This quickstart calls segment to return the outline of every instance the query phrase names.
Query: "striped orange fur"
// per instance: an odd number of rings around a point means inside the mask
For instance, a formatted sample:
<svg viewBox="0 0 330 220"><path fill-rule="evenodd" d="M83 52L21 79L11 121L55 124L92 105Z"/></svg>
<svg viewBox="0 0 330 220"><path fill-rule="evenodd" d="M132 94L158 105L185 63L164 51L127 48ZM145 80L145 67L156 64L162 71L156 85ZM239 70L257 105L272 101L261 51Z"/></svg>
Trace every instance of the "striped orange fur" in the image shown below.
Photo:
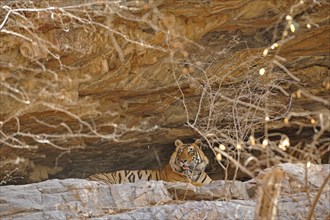
<svg viewBox="0 0 330 220"><path fill-rule="evenodd" d="M90 176L86 179L96 181L100 181L104 182L108 184L116 184L133 182L142 181L157 180L161 180L169 182L186 182L191 183L198 186L212 182L212 180L204 171L206 167L209 162L207 158L203 152L200 148L201 142L200 140L196 140L193 144L183 144L181 140L176 140L175 142L176 148L171 157L169 164L165 165L164 169L158 170L122 170L109 173L101 173Z"/></svg>

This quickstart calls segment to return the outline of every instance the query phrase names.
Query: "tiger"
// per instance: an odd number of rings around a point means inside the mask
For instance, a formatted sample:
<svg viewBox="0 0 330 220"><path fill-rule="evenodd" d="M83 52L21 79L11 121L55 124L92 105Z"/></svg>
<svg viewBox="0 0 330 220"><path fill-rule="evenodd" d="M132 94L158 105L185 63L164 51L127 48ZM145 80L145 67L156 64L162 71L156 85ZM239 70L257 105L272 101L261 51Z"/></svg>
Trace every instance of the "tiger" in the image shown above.
<svg viewBox="0 0 330 220"><path fill-rule="evenodd" d="M109 173L101 173L92 175L87 178L87 180L95 181L99 181L103 182L107 184L113 184L130 183L139 181L162 180L168 182L181 182L190 183L196 186L200 186L211 183L212 179L206 174L205 169L209 162L208 158L205 155L201 149L202 142L198 138L194 143L190 144L185 144L180 140L176 140L175 143L176 149L172 154L170 158L169 163L165 165L162 169L158 170L122 170Z"/></svg>

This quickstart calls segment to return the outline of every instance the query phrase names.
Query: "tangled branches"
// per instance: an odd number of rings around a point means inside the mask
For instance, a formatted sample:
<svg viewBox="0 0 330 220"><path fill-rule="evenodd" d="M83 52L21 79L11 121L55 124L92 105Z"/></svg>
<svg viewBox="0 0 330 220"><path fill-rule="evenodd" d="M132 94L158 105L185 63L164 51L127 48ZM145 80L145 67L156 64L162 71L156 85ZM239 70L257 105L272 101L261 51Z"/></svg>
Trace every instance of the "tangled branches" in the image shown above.
<svg viewBox="0 0 330 220"><path fill-rule="evenodd" d="M121 1L92 1L83 4L65 5L58 1L38 2L28 1L11 1L7 4L2 3L0 31L2 39L1 52L6 54L1 61L1 102L3 107L1 111L1 144L15 148L34 149L41 145L47 145L63 150L71 150L75 145L82 148L81 141L76 140L83 138L97 138L113 140L118 140L124 133L142 130L148 132L148 129L142 129L138 127L128 128L123 124L117 123L100 123L89 119L101 114L97 109L100 105L97 101L79 98L78 90L80 85L90 80L92 76L79 74L80 69L85 67L83 61L78 62L70 58L70 56L84 56L91 57L115 53L122 64L126 63L124 52L120 45L123 41L146 48L166 52L163 48L146 43L141 36L130 36L129 32L122 31L119 27L115 27L113 19L120 17L132 21L146 19L145 23L151 24L147 13L143 19L133 14L143 9L144 5ZM102 43L95 47L95 40L100 40L106 42L109 37L114 47L102 48ZM49 112L39 117L33 116L22 119L21 116L33 111ZM25 125L29 123L40 123L40 130L32 131ZM100 71L106 73L109 69L109 65L102 60L103 65ZM62 147L62 143L71 140L73 144L70 148ZM116 116L118 112L105 112L107 116ZM51 118L52 112L59 114L56 118ZM19 54L13 51L15 47L19 46ZM82 38L90 39L85 42ZM73 35L72 32L80 32Z"/></svg>
<svg viewBox="0 0 330 220"><path fill-rule="evenodd" d="M261 168L282 162L321 163L329 149L329 102L326 94L330 87L330 81L326 78L329 68L317 64L328 57L326 50L319 46L312 56L298 44L309 43L326 30L323 20L318 20L317 10L326 10L327 3L322 1L300 1L285 12L270 7L269 17L254 17L245 11L233 15L222 8L221 2L213 1L210 5L206 2L178 2L178 10L163 1L102 1L64 2L55 1L9 1L1 3L0 38L0 51L3 56L0 62L1 113L0 122L0 145L10 149L25 150L54 148L67 153L103 141L120 142L134 140L131 132L146 133L156 131L162 122L165 128L173 123L156 119L169 108L176 108L176 100L180 100L184 108L182 115L174 120L173 124L183 124L179 117L185 117L186 125L203 137L224 170L231 164L251 176ZM202 19L209 19L200 30L198 17L181 10L188 4L195 6L192 10L207 14ZM141 97L154 92L159 95L146 98L133 97L126 91L141 92ZM256 23L266 21L263 27L259 29L247 24L252 21ZM318 72L318 78L310 80L309 73ZM309 135L307 140L301 140L306 131ZM253 36L249 32L250 27L257 33ZM235 30L229 34L220 30ZM313 103L309 107L303 103Z"/></svg>
<svg viewBox="0 0 330 220"><path fill-rule="evenodd" d="M218 51L209 48L208 53L201 53L195 56L195 62L182 62L186 69L177 79L178 85L182 87L187 83L198 91L199 99L199 104L192 103L190 98L181 90L181 101L184 106L187 118L186 124L204 138L216 157L225 174L225 178L228 179L228 166L232 165L237 168L232 178L236 179L238 168L250 177L254 177L254 172L259 172L261 168L284 162L307 163L313 163L330 162L325 161L329 154L330 142L328 137L330 129L330 116L329 109L330 103L323 93L329 91L328 69L324 67L322 75L319 80L312 83L305 78L308 72L304 73L297 71L296 63L297 59L286 52L289 48L290 42L298 38L303 38L304 33L308 32L312 27L316 29L320 26L313 22L313 15L309 12L316 7L327 7L325 2L308 2L300 1L281 16L275 27L267 29L262 34L273 33L273 37L264 42L265 47L261 51L252 47L248 43L241 40L236 35L223 40L227 46ZM303 106L298 102L302 99L312 104L313 108ZM188 71L189 67L198 71ZM283 57L282 54L288 54L288 58ZM305 132L309 133L307 138Z"/></svg>

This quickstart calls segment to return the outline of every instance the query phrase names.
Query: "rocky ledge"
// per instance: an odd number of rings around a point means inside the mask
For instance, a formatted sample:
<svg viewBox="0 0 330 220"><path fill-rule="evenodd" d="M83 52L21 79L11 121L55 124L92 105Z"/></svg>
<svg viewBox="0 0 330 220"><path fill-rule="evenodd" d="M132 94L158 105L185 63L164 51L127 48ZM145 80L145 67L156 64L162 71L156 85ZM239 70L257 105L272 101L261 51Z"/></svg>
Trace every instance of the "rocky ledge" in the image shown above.
<svg viewBox="0 0 330 220"><path fill-rule="evenodd" d="M329 177L330 165L310 165L307 169L306 165L282 164L262 171L256 178L246 182L234 181L217 181L202 187L197 187L182 183L170 183L159 181L141 182L126 184L110 185L81 179L49 180L43 182L17 186L11 185L1 187L0 219L83 219L87 218L94 219L254 219L257 207L267 207L267 199L259 206L261 194L260 189L264 185L273 185L276 189L276 184L272 184L266 176L277 172L276 169L283 173L283 178L277 184L281 184L280 194L271 198L277 201L277 219L306 219L313 206L313 214L316 219L326 219L329 215L330 206Z"/></svg>
<svg viewBox="0 0 330 220"><path fill-rule="evenodd" d="M326 0L314 1L235 0L215 1L123 0L119 1L61 0L36 1L8 0L0 3L0 184L28 184L54 178L82 178L95 173L126 169L157 169L166 164L174 148L173 142L178 139L188 142L201 137L217 146L224 143L231 157L236 158L235 146L240 146L241 164L253 156L258 160L258 170L282 162L296 162L329 163L329 138L330 129L329 32L329 4ZM268 145L274 149L250 147L249 136L255 134L258 147L269 135ZM290 148L285 152L276 145L286 137L290 139ZM224 173L220 166L207 168L210 175ZM250 148L261 153L250 156ZM210 162L216 165L211 151ZM213 179L226 179L218 175Z"/></svg>

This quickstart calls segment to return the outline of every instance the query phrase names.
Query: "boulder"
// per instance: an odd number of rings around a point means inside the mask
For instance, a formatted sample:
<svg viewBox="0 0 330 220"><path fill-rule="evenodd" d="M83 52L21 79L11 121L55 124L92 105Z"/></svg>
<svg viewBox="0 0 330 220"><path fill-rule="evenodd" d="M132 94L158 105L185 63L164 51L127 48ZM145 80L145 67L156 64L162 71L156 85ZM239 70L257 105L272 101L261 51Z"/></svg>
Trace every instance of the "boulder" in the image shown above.
<svg viewBox="0 0 330 220"><path fill-rule="evenodd" d="M255 210L257 206L256 193L248 193L251 189L251 182L229 181L217 181L201 187L197 187L184 183L169 183L161 181L155 181L108 185L102 183L80 179L68 179L62 180L55 179L37 183L22 185L10 185L1 187L0 219L65 219L69 218L90 219L217 219L253 219L255 215ZM295 185L290 184L301 180L300 175L292 175L304 166L292 164L283 164L282 168L286 176L291 176L287 185L283 184L282 190L278 198L277 213L278 219L305 219L311 208L311 202L313 203L317 193L321 190L320 197L316 203L313 215L318 219L325 219L329 214L330 203L328 185L322 190L321 186L325 179L323 172L310 172L308 177L311 181L318 180L306 191L298 191ZM329 171L329 166L315 165L310 169ZM287 186L292 186L291 191L287 191ZM261 175L254 182L264 180L258 179ZM258 182L258 186L263 184Z"/></svg>

